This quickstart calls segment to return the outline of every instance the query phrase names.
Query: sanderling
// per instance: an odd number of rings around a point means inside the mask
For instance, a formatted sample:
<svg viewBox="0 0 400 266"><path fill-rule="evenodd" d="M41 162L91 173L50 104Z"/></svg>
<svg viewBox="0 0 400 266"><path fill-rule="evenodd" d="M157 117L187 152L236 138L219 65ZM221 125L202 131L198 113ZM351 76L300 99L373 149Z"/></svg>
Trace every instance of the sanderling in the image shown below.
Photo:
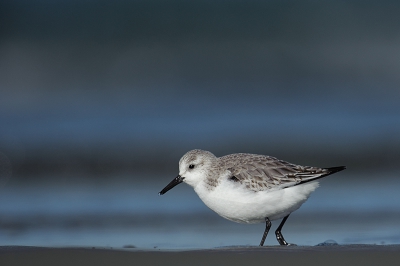
<svg viewBox="0 0 400 266"><path fill-rule="evenodd" d="M267 223L259 246L263 245L271 225L271 221L283 218L275 233L279 245L289 245L285 240L281 232L283 226L290 214L301 206L318 186L318 179L345 169L345 166L323 168L295 165L269 156L241 153L227 155L219 158L207 151L196 149L186 153L179 161L179 175L158 193L162 195L183 181L192 186L202 201L211 209L221 216L229 220L240 223Z"/></svg>

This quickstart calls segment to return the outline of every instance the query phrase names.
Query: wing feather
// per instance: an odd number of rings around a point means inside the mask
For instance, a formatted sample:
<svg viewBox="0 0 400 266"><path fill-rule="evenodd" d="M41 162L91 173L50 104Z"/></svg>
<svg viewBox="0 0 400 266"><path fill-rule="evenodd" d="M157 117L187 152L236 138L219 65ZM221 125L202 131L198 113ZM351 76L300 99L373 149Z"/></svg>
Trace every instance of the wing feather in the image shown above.
<svg viewBox="0 0 400 266"><path fill-rule="evenodd" d="M341 170L345 169L345 167L322 168L306 166L302 166L289 163L270 156L240 153L223 156L219 158L220 164L232 173L231 174L230 178L235 177L235 181L245 185L248 188L254 191L271 190L281 189L309 182Z"/></svg>

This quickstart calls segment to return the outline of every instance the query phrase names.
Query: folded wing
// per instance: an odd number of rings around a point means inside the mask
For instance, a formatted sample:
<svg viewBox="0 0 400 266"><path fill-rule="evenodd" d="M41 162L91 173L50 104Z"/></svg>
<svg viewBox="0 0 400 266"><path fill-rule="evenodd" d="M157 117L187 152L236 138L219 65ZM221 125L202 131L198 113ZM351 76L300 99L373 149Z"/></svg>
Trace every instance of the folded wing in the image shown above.
<svg viewBox="0 0 400 266"><path fill-rule="evenodd" d="M249 189L254 191L273 190L283 189L289 187L306 183L326 176L345 169L344 166L328 168L322 168L296 165L268 156L249 154L232 154L218 158L220 161L231 173L230 179L234 182L239 182L244 185Z"/></svg>

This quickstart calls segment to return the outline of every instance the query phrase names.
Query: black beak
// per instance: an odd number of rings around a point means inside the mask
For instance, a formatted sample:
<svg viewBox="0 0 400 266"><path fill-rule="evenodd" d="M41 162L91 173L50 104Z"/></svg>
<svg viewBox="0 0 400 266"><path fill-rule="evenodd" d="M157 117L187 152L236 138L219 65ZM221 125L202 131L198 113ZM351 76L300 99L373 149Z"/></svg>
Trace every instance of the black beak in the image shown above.
<svg viewBox="0 0 400 266"><path fill-rule="evenodd" d="M164 194L171 189L182 182L184 178L179 175L171 181L164 189L159 192L159 195L163 195Z"/></svg>

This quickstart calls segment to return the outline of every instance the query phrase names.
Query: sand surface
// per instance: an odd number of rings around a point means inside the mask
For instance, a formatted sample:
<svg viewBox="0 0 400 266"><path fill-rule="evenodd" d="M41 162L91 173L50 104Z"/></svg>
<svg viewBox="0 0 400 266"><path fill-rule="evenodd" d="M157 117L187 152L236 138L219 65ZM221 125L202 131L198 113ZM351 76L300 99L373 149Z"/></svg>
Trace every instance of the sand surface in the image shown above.
<svg viewBox="0 0 400 266"><path fill-rule="evenodd" d="M97 266L102 265L247 265L329 265L399 265L400 257L400 245L341 245L339 246L305 246L283 247L278 246L256 247L228 247L200 250L141 250L133 248L127 249L95 248L48 248L36 247L4 246L0 247L0 265L70 265L93 265Z"/></svg>

